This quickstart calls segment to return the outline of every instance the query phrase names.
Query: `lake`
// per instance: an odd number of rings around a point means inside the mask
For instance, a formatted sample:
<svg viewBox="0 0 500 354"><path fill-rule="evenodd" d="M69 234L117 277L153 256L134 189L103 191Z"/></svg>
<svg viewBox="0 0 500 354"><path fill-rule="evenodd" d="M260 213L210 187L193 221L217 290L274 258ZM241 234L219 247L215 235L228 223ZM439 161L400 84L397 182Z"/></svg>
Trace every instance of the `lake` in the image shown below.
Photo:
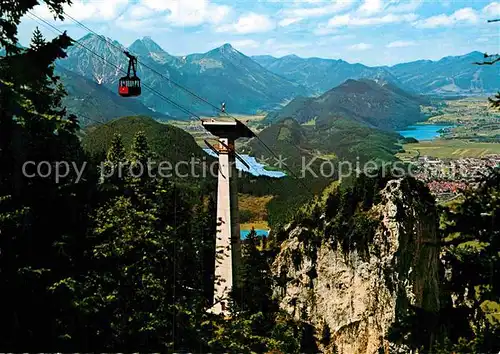
<svg viewBox="0 0 500 354"><path fill-rule="evenodd" d="M453 125L423 124L419 124L415 125L411 125L404 129L397 132L406 138L412 137L420 141L427 140L432 140L439 137L441 135L438 131L444 128L448 128L453 127Z"/></svg>
<svg viewBox="0 0 500 354"><path fill-rule="evenodd" d="M265 230L255 229L257 236L265 236L267 237L269 233L268 230ZM252 231L250 230L241 230L240 233L241 239L246 239L249 234Z"/></svg>
<svg viewBox="0 0 500 354"><path fill-rule="evenodd" d="M255 157L243 154L238 155L249 165L250 169L245 166L238 160L236 160L236 168L243 171L248 172L255 176L265 176L277 178L285 177L287 175L280 171L270 171L266 170L264 165L258 162ZM211 156L217 157L217 155L210 149L207 148L203 150Z"/></svg>

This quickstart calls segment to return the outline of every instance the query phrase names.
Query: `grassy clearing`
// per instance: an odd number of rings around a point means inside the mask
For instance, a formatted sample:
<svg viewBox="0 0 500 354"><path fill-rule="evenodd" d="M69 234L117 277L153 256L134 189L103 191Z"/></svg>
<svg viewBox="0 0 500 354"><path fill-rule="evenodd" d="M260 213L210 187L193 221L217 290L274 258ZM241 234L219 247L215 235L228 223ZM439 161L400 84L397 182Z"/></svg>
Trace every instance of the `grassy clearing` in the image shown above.
<svg viewBox="0 0 500 354"><path fill-rule="evenodd" d="M489 154L500 154L500 143L490 143L474 142L458 139L447 140L441 139L430 141L426 141L413 144L407 144L403 145L404 153L398 154L398 157L404 160L414 159L419 156L429 156L439 158L451 158L456 159L469 157L472 158L478 158L483 157Z"/></svg>
<svg viewBox="0 0 500 354"><path fill-rule="evenodd" d="M246 194L240 194L238 198L238 203L240 211L246 211L250 212L252 217L251 219L252 221L267 220L267 204L272 200L273 196L266 196L258 197Z"/></svg>
<svg viewBox="0 0 500 354"><path fill-rule="evenodd" d="M488 101L487 97L473 97L464 99L447 101L434 107L424 107L422 110L432 117L423 124L450 124L457 125L451 131L445 134L445 138L459 138L479 141L483 140L494 141L500 136L500 112L492 108Z"/></svg>
<svg viewBox="0 0 500 354"><path fill-rule="evenodd" d="M337 159L337 155L335 153L331 153L329 154L324 154L318 155L319 158L325 160L329 161L331 160L335 160Z"/></svg>
<svg viewBox="0 0 500 354"><path fill-rule="evenodd" d="M266 116L266 114L252 115L233 115L233 114L230 116L235 117L235 118L244 122L247 121L258 121L263 120Z"/></svg>
<svg viewBox="0 0 500 354"><path fill-rule="evenodd" d="M300 125L307 126L315 126L316 124L316 120L317 118L316 117Z"/></svg>
<svg viewBox="0 0 500 354"><path fill-rule="evenodd" d="M332 193L338 189L340 184L340 182L339 181L335 181L325 188L322 194L321 199L323 203L326 203L327 200L331 193Z"/></svg>
<svg viewBox="0 0 500 354"><path fill-rule="evenodd" d="M254 221L256 222L244 223L240 224L240 230L244 231L246 230L250 230L253 228L255 228L257 230L269 230L269 226L267 222L268 221Z"/></svg>

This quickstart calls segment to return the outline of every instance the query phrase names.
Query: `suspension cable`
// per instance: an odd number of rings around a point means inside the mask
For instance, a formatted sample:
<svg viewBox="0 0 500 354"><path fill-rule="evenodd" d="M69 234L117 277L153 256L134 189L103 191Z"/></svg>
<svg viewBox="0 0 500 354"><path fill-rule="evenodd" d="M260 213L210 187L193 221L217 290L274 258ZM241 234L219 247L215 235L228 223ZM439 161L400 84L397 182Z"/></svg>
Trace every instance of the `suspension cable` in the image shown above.
<svg viewBox="0 0 500 354"><path fill-rule="evenodd" d="M239 120L229 114L224 110L214 105L207 100L198 95L192 91L173 81L153 68L137 60L137 62L154 72L169 82L187 92L221 112L225 113L229 117L242 124ZM180 105L153 88L145 84L141 84L146 88L171 104L177 108L190 116L198 118L201 121L203 121L201 117L193 113L186 108ZM110 44L121 51L124 49L117 46L117 45L109 41L103 36L97 33L79 21L64 12L65 15L89 31L108 44ZM82 44L80 41L71 39L76 43L98 57L109 65L123 72L124 70L104 58L93 50ZM296 179L301 183L304 188L314 197L315 195L313 191L296 175L294 171L285 164L284 165L285 169ZM257 134L253 134L256 139L261 143L264 148L270 152L273 157L279 160L278 156ZM60 33L63 34L61 30L46 21L30 11L27 11L32 15ZM292 144L298 149L301 150L296 144Z"/></svg>

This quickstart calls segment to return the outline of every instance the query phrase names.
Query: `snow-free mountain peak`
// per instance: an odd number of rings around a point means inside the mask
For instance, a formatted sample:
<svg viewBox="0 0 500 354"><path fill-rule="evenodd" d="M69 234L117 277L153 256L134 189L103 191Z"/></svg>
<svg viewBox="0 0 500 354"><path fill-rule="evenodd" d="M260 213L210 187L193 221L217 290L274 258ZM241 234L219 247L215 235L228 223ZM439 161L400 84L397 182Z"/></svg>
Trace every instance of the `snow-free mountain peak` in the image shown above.
<svg viewBox="0 0 500 354"><path fill-rule="evenodd" d="M233 46L230 43L226 43L224 44L218 48L220 49L218 50L225 51L230 51L234 50Z"/></svg>
<svg viewBox="0 0 500 354"><path fill-rule="evenodd" d="M138 56L139 56L139 60L146 58L152 59L155 63L159 64L163 64L167 63L176 66L180 63L180 59L176 57L171 55L166 51L158 44L154 41L148 36L135 40L129 48L130 52Z"/></svg>
<svg viewBox="0 0 500 354"><path fill-rule="evenodd" d="M135 40L129 48L132 51L138 54L161 53L166 53L164 49L159 45L150 38L152 37L147 36L140 39Z"/></svg>
<svg viewBox="0 0 500 354"><path fill-rule="evenodd" d="M105 36L92 33L89 33L79 39L78 42L83 44L88 47L89 45L91 49L93 49L100 48L104 46L115 47L119 47L113 49L118 50L118 48L125 48L121 43L117 41Z"/></svg>
<svg viewBox="0 0 500 354"><path fill-rule="evenodd" d="M243 55L242 53L237 50L229 43L225 43L225 44L212 50L205 54L215 55L221 54L219 55L234 55L236 54Z"/></svg>

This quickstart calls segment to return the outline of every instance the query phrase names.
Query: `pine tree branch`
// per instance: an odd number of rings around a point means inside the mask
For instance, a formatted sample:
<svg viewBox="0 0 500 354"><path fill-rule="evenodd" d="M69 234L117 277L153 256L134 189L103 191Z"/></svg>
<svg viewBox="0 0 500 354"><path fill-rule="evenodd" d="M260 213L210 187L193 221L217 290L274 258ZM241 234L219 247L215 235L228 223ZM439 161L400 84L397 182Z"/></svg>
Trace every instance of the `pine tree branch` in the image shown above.
<svg viewBox="0 0 500 354"><path fill-rule="evenodd" d="M500 61L500 56L495 59L491 61L479 62L474 62L474 64L479 65L493 65L498 62Z"/></svg>

